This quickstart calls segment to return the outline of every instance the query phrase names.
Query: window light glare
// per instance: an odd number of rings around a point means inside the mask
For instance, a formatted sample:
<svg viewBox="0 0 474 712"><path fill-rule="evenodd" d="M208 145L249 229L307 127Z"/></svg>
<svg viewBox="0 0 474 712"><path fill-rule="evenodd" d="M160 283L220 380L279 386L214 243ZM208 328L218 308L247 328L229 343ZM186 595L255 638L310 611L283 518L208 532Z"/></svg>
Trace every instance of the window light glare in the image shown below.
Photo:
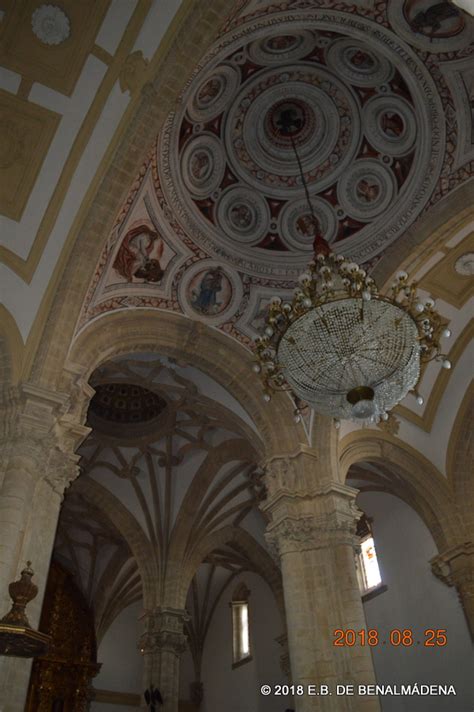
<svg viewBox="0 0 474 712"><path fill-rule="evenodd" d="M378 564L373 537L369 537L361 543L362 564L363 563L365 578L368 590L377 586L381 583L381 578Z"/></svg>
<svg viewBox="0 0 474 712"><path fill-rule="evenodd" d="M240 626L241 648L242 658L248 655L250 651L249 644L249 632L248 609L248 604L242 604L240 608Z"/></svg>

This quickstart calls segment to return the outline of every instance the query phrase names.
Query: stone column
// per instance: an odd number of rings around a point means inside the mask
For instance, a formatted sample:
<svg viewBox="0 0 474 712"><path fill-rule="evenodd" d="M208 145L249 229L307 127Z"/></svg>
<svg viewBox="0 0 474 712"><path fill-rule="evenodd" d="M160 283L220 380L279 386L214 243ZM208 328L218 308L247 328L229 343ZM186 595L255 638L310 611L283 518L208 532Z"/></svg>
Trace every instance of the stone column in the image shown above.
<svg viewBox="0 0 474 712"><path fill-rule="evenodd" d="M445 583L450 586L455 586L457 590L458 596L466 617L472 639L474 640L474 544L471 542L467 542L451 548L434 557L430 562L432 567L433 573Z"/></svg>
<svg viewBox="0 0 474 712"><path fill-rule="evenodd" d="M179 696L179 680L180 658L187 646L184 631L184 624L188 617L186 610L161 607L146 613L143 618L145 630L140 639L139 646L144 659L143 691L153 686L159 690L163 700L163 706L159 708L165 712L178 712ZM142 707L146 708L142 697Z"/></svg>
<svg viewBox="0 0 474 712"><path fill-rule="evenodd" d="M260 506L272 517L265 536L281 561L292 677L293 685L328 685L332 695L295 696L296 712L335 711L379 712L379 699L374 696L335 696L336 685L353 685L356 693L359 685L375 684L375 678L370 647L357 643L352 647L334 647L335 631L339 629L367 630L356 572L354 549L356 544L355 529L360 512L355 505L357 490L330 480L325 473L319 473L320 465L316 452L303 450L292 457L275 458L268 463L265 479L269 496Z"/></svg>
<svg viewBox="0 0 474 712"><path fill-rule="evenodd" d="M280 668L287 681L291 683L291 672L290 659L288 645L288 637L286 633L279 636L275 639L282 649L280 655Z"/></svg>
<svg viewBox="0 0 474 712"><path fill-rule="evenodd" d="M28 559L32 561L39 593L27 610L31 626L38 627L58 518L64 491L78 474L76 448L90 430L66 418L67 398L62 394L53 393L28 384L23 385L10 393L8 401L2 404L2 471L0 475L0 616L9 609L8 584L16 578ZM3 712L16 712L24 707L28 685L31 663L28 659L0 657L0 707Z"/></svg>

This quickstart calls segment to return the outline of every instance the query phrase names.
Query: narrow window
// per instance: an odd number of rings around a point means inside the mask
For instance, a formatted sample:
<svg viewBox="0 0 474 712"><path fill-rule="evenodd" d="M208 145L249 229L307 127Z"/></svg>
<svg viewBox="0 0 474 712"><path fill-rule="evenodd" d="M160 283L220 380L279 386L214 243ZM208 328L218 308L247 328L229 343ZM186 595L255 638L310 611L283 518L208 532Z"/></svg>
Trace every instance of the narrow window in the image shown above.
<svg viewBox="0 0 474 712"><path fill-rule="evenodd" d="M356 563L357 571L361 593L365 594L381 586L382 581L378 564L374 540L369 520L364 514L359 521L357 529L357 534L359 535L360 541L356 557Z"/></svg>
<svg viewBox="0 0 474 712"><path fill-rule="evenodd" d="M234 666L251 659L250 648L249 613L249 605L248 601L250 593L245 584L241 584L235 591L231 602L233 634L233 662Z"/></svg>

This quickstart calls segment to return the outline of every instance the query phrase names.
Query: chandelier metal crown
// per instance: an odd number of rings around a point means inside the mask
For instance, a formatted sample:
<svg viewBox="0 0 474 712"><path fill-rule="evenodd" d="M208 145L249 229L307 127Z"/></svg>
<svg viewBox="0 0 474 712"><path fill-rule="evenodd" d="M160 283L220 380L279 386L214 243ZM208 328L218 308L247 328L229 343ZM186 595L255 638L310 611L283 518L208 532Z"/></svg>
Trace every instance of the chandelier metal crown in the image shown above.
<svg viewBox="0 0 474 712"><path fill-rule="evenodd" d="M374 280L358 265L331 251L329 245L319 233L300 160L292 135L291 116L285 116L279 129L291 138L314 229L314 258L300 278L292 300L283 302L279 296L272 297L266 317L263 334L256 339L256 359L254 370L261 375L264 386L264 400L269 401L273 391L286 390L321 414L333 417L338 425L342 418L371 423L387 419L389 411L413 390L420 405L424 400L415 389L419 380L421 363L439 359L445 369L452 365L440 349L441 337L450 337L450 331L436 310L433 299L422 300L418 297L416 283L409 284L407 272L399 271L388 295L381 294ZM295 419L300 420L300 411L296 408Z"/></svg>

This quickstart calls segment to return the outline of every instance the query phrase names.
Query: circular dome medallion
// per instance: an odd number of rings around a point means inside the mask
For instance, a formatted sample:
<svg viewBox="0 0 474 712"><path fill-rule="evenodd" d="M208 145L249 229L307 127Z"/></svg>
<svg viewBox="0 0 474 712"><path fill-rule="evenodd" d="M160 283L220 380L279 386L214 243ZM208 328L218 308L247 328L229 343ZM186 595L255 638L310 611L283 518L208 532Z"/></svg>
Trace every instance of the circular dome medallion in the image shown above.
<svg viewBox="0 0 474 712"><path fill-rule="evenodd" d="M472 42L474 19L450 2L441 2L437 0L400 0L388 3L388 19L394 30L399 36L411 44L430 53L450 52L467 46Z"/></svg>
<svg viewBox="0 0 474 712"><path fill-rule="evenodd" d="M360 139L360 120L358 104L353 94L322 66L301 64L285 67L285 71L267 70L245 84L230 110L226 124L225 140L229 159L233 170L242 180L260 190L270 190L272 194L287 198L292 193L303 191L290 135L281 130L288 117L294 128L292 134L309 186L320 191L332 184L344 170L356 154Z"/></svg>
<svg viewBox="0 0 474 712"><path fill-rule="evenodd" d="M405 232L424 209L437 184L445 156L446 129L443 108L433 78L420 57L391 30L362 16L306 4L305 9L292 8L246 19L220 38L200 63L189 83L179 111L170 115L158 140L157 180L164 208L176 215L185 234L210 256L246 274L264 278L278 274L293 280L304 267L308 254L296 229L288 217L288 238L281 232L286 206L305 198L291 144L294 138L312 199L324 201L330 236L334 204L338 203L334 247L357 262L369 261ZM184 175L187 162L181 159L191 143L211 134L221 146L227 165L218 188L206 194L196 180ZM227 215L220 197L232 188L257 192L270 208L272 221L269 238L253 242L245 226L258 222L252 206L243 204ZM193 120L192 111L203 106L201 93L220 102L219 86L203 88L209 79L229 65L239 74L239 84L208 130L203 120ZM302 46L297 38L308 31L314 38L314 46L297 60L284 54ZM354 186L350 185L355 170L364 164L374 185L361 176ZM366 158L359 157L364 132L371 149ZM290 118L292 137L278 130ZM263 51L268 61L257 62L255 51ZM375 102L375 92L360 89L376 89L386 104ZM398 165L397 156L403 156L403 169L394 178ZM360 115L373 99L373 115L366 109L363 122ZM208 174L205 188L209 191L213 178ZM290 246L288 240L298 240L300 248ZM195 160L194 170L200 173L199 160ZM413 140L413 119L418 130ZM193 137L183 144L183 134ZM322 52L329 64L320 62ZM304 231L304 219L298 225Z"/></svg>
<svg viewBox="0 0 474 712"><path fill-rule="evenodd" d="M379 215L388 208L396 196L396 182L392 172L375 159L362 159L355 162L340 180L338 187L338 197L341 205L351 217L362 221L369 220Z"/></svg>
<svg viewBox="0 0 474 712"><path fill-rule="evenodd" d="M369 100L364 107L363 114L363 121L366 135L373 147L385 154L396 156L404 155L413 149L416 138L417 130L416 120L413 111L407 101L394 95L388 96L378 96Z"/></svg>
<svg viewBox="0 0 474 712"><path fill-rule="evenodd" d="M189 142L183 152L181 162L183 179L187 188L192 196L196 198L207 197L218 188L224 175L225 163L221 144L217 138L211 134L201 134Z"/></svg>
<svg viewBox="0 0 474 712"><path fill-rule="evenodd" d="M259 64L280 64L293 61L305 57L312 50L315 44L315 38L311 32L300 32L302 33L273 34L250 44L248 51L249 58Z"/></svg>
<svg viewBox="0 0 474 712"><path fill-rule="evenodd" d="M179 284L178 295L180 303L185 313L194 319L200 319L210 325L216 326L226 322L233 314L240 304L243 292L241 281L236 273L214 260L202 260L191 266L184 274Z"/></svg>
<svg viewBox="0 0 474 712"><path fill-rule="evenodd" d="M222 112L234 94L238 86L239 80L238 74L234 68L228 65L222 65L211 73L203 80L195 93L191 102L188 108L188 113L192 119L199 122L210 120Z"/></svg>
<svg viewBox="0 0 474 712"><path fill-rule="evenodd" d="M350 39L342 39L330 45L326 57L328 66L345 78L352 85L362 87L372 87L384 84L390 80L393 74L393 68L389 61L360 43Z"/></svg>
<svg viewBox="0 0 474 712"><path fill-rule="evenodd" d="M280 216L280 233L284 241L290 248L300 251L313 252L314 230L312 217L309 212L307 203L305 199L301 199L290 202L286 205ZM321 233L328 242L332 242L337 234L338 224L335 209L325 200L318 198L311 198L311 205Z"/></svg>
<svg viewBox="0 0 474 712"><path fill-rule="evenodd" d="M463 276L470 276L474 275L474 252L468 252L460 256L456 261L454 267L457 273Z"/></svg>
<svg viewBox="0 0 474 712"><path fill-rule="evenodd" d="M264 198L258 193L249 189L238 187L227 190L220 198L217 207L217 221L222 230L230 237L241 243L248 244L257 244L264 236L268 232L270 219L270 211Z"/></svg>

